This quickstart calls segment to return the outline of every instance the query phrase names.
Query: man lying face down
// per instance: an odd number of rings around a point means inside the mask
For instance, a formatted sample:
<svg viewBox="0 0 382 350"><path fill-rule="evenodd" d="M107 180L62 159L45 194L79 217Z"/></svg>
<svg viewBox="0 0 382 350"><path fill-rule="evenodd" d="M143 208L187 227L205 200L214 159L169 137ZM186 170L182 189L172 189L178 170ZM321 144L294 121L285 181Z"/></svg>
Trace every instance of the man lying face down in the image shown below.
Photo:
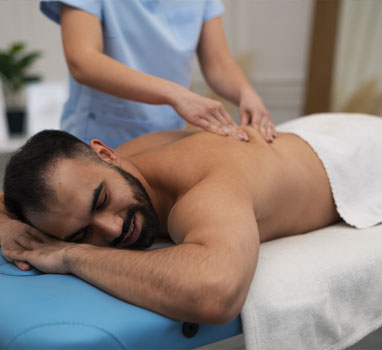
<svg viewBox="0 0 382 350"><path fill-rule="evenodd" d="M8 164L4 181L4 203L9 216L1 223L0 238L3 257L25 270L31 265L47 273L72 274L123 300L178 320L221 324L228 322L238 315L245 301L256 267L260 242L290 235L300 234L332 224L339 220L327 174L321 161L309 144L294 134L281 132L273 143L266 143L254 128L245 127L250 140L246 143L204 132L172 131L149 134L130 141L114 151L96 139L91 142L90 147L69 134L59 131L44 131L32 137L13 157ZM336 123L340 141L344 130L361 136L360 128L382 131L382 120L368 116L357 116L362 120L356 134L349 124L349 118L324 115L298 119L293 124L295 129L304 128L312 122L320 124ZM159 237L170 237L177 245L153 250L145 250ZM351 141L365 144L365 140L360 137ZM313 134L319 135L319 130L313 126ZM375 142L368 136L368 143Z"/></svg>

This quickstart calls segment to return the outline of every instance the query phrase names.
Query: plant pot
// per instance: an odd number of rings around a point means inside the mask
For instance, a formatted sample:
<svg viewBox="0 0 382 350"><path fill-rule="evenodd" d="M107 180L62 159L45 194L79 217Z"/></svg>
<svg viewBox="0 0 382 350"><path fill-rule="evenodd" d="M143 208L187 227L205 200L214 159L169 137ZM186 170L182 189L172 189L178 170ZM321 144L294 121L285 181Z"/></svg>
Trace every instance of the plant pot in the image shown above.
<svg viewBox="0 0 382 350"><path fill-rule="evenodd" d="M7 117L7 122L9 134L11 136L20 136L24 133L25 115L25 110L23 109L8 109L6 113Z"/></svg>

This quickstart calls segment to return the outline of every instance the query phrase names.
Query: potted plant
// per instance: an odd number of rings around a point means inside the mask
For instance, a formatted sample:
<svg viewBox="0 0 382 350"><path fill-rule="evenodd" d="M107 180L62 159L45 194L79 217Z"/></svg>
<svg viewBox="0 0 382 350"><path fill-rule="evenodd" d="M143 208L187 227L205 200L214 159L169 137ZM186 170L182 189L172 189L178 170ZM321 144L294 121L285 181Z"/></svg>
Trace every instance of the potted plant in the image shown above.
<svg viewBox="0 0 382 350"><path fill-rule="evenodd" d="M41 79L40 75L29 74L28 71L37 58L41 57L41 52L37 51L33 51L27 52L25 48L25 44L21 42L15 42L10 45L8 49L4 50L0 50L0 76L3 83L4 95L9 134L20 134L24 133L25 115L24 88L28 83L40 81Z"/></svg>

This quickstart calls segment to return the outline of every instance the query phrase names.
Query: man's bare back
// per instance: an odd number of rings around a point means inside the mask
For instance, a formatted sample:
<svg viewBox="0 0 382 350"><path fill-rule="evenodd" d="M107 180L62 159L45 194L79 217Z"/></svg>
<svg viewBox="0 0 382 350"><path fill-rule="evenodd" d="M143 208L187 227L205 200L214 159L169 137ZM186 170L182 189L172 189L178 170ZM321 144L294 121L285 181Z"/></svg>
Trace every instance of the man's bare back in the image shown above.
<svg viewBox="0 0 382 350"><path fill-rule="evenodd" d="M260 241L265 241L285 236L303 233L335 222L339 220L331 192L329 181L323 166L316 154L306 142L292 134L280 133L274 143L267 143L254 128L246 127L245 130L250 138L250 142L240 142L230 137L222 138L205 132L185 131L173 131L146 135L125 144L117 149L123 158L134 163L147 179L154 179L173 195L168 206L172 208L168 213L168 219L162 221L173 227L171 214L177 211L178 201L183 195L202 183L206 186L216 187L218 183L227 191L245 193L253 208L259 230ZM177 236L177 230L170 230L171 239L179 243L185 238ZM182 206L187 207L188 204L183 201ZM167 228L163 227L164 231L168 232ZM225 210L230 210L229 205Z"/></svg>

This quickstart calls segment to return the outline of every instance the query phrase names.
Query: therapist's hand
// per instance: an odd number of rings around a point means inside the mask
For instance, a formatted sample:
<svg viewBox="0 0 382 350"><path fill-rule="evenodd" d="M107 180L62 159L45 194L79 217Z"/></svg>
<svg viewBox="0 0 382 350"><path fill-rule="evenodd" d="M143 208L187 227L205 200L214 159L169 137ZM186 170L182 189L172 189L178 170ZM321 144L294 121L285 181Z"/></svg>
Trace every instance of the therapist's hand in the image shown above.
<svg viewBox="0 0 382 350"><path fill-rule="evenodd" d="M258 131L268 142L272 142L277 135L274 124L271 120L269 112L264 105L260 97L252 88L248 88L241 93L240 99L239 110L241 122L241 126L251 126L257 129Z"/></svg>
<svg viewBox="0 0 382 350"><path fill-rule="evenodd" d="M232 136L239 140L245 141L249 140L248 135L242 130L239 127L233 120L224 107L221 102L198 95L186 89L184 89L177 97L173 106L177 113L184 119L191 124L218 135L225 136L231 135Z"/></svg>

